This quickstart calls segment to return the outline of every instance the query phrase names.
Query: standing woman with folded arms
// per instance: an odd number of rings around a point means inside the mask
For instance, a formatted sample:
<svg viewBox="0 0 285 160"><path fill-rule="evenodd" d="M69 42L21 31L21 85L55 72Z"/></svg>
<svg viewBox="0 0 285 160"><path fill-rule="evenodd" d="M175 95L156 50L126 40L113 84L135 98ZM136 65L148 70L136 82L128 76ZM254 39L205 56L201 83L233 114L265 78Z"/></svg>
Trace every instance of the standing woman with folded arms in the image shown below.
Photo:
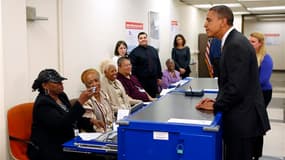
<svg viewBox="0 0 285 160"><path fill-rule="evenodd" d="M261 33L255 32L250 34L249 40L256 52L257 59L259 70L259 80L262 90L266 109L271 100L272 96L272 86L270 82L270 78L272 73L273 66L273 62L270 55L266 52L264 35ZM263 136L260 136L256 141L256 147L254 150L254 156L255 160L262 156L263 140Z"/></svg>
<svg viewBox="0 0 285 160"><path fill-rule="evenodd" d="M190 52L190 48L187 46L185 46L186 41L183 35L181 34L179 34L175 36L174 42L173 44L174 46L172 50L172 59L174 60L175 64L175 68L179 73L180 71L180 76L181 76L183 80L183 78L188 77L191 72L191 70L189 66L191 58Z"/></svg>
<svg viewBox="0 0 285 160"><path fill-rule="evenodd" d="M30 160L74 160L67 153L63 152L62 144L71 139L75 137L74 130L76 127L76 122L81 119L82 115L85 113L85 109L81 106L92 96L92 90L87 90L83 91L78 99L72 107L67 96L64 92L64 89L62 81L66 79L53 69L45 69L40 72L38 76L35 80L32 86L33 90L38 90L39 93L34 104L33 113L33 118L30 141L35 145L29 145L27 153Z"/></svg>

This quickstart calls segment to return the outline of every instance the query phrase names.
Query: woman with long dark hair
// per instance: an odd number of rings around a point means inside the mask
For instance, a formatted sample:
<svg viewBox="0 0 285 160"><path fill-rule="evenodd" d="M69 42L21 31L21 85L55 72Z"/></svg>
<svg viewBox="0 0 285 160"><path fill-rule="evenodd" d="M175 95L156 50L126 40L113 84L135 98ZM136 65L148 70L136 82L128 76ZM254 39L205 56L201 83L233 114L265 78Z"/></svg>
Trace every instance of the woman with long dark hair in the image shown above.
<svg viewBox="0 0 285 160"><path fill-rule="evenodd" d="M180 71L180 76L181 76L183 80L183 78L188 77L191 72L190 66L189 66L191 58L190 49L188 46L185 46L186 41L183 35L181 34L179 34L175 36L173 44L174 46L172 50L172 59L174 60L175 64L175 68L179 73Z"/></svg>

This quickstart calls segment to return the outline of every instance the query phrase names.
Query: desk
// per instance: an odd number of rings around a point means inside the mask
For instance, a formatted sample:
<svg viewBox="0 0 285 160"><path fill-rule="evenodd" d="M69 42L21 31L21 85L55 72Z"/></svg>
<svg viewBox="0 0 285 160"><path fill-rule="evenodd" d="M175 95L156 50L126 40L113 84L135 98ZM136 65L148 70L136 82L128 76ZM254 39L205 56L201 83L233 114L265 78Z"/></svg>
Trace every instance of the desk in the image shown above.
<svg viewBox="0 0 285 160"><path fill-rule="evenodd" d="M215 78L193 78L189 77L185 79L189 79L189 82L184 85L181 86L181 88L186 90L190 88L190 85L193 90L199 90L216 89L217 91L218 87L218 80Z"/></svg>
<svg viewBox="0 0 285 160"><path fill-rule="evenodd" d="M153 103L149 106L124 119L119 122L118 135L118 160L156 160L160 159L167 160L222 160L222 142L220 125L221 121L221 114L214 115L208 112L202 112L195 109L195 105L200 101L201 97L187 97L180 93L172 93L160 98L162 99ZM187 121L187 123L175 122L168 122L174 119ZM217 94L205 94L204 96L215 98Z"/></svg>

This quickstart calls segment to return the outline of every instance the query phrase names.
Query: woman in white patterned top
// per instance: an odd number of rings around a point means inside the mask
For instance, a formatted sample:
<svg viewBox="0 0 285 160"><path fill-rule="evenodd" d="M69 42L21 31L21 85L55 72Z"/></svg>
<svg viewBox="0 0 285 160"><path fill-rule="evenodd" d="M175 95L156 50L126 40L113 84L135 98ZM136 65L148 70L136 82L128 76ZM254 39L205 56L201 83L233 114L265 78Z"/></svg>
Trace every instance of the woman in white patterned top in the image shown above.
<svg viewBox="0 0 285 160"><path fill-rule="evenodd" d="M97 123L101 125L94 125L92 128L98 132L102 132L106 130L111 130L112 128L112 124L115 120L113 111L112 111L109 97L108 96L103 90L101 90L100 80L100 76L98 71L94 69L86 69L81 75L81 80L87 88L94 88L94 92L93 96L82 106L86 109L85 115L84 113L83 117L89 118L95 121L100 121ZM103 128L101 124L105 125L104 126Z"/></svg>

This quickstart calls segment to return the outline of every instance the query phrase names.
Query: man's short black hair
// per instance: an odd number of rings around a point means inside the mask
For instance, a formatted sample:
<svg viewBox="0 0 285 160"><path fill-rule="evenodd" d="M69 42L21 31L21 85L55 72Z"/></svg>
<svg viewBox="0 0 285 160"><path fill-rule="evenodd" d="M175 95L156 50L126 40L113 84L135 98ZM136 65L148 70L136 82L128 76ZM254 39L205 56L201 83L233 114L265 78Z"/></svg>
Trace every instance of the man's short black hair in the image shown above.
<svg viewBox="0 0 285 160"><path fill-rule="evenodd" d="M233 14L232 10L228 7L224 5L217 5L219 6L215 6L209 9L209 11L213 11L217 13L220 19L221 18L225 18L227 19L227 23L229 26L233 26L234 17Z"/></svg>
<svg viewBox="0 0 285 160"><path fill-rule="evenodd" d="M128 57L124 56L120 57L117 61L117 65L120 66L121 66L122 62L126 60L130 61L130 59Z"/></svg>
<svg viewBox="0 0 285 160"><path fill-rule="evenodd" d="M147 33L143 32L142 32L138 33L137 39L138 37L138 40L141 35L146 35L147 37Z"/></svg>

